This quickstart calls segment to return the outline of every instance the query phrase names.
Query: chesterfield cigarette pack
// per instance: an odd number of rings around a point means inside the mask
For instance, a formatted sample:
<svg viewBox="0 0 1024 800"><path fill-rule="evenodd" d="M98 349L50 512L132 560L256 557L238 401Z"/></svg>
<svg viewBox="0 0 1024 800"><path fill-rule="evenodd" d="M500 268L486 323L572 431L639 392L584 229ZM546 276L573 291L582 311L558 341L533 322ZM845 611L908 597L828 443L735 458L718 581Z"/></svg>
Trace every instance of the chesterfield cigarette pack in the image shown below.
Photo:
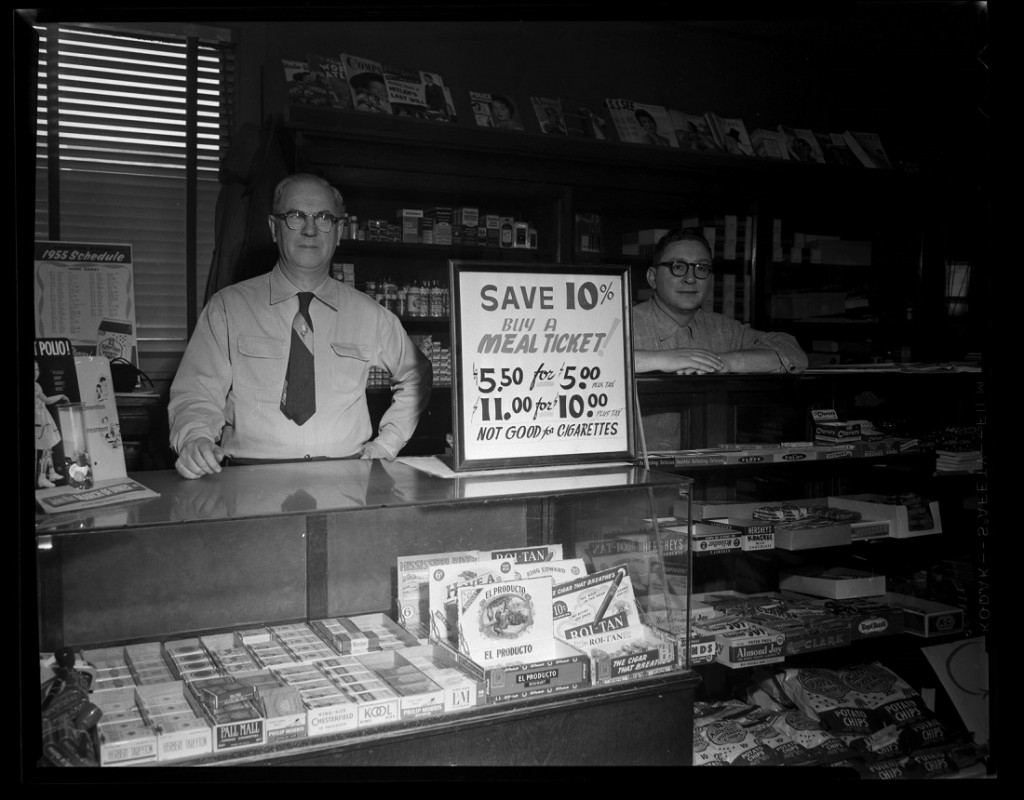
<svg viewBox="0 0 1024 800"><path fill-rule="evenodd" d="M590 660L588 656L560 640L555 639L552 658L486 669L467 656L443 643L436 645L446 651L468 675L484 684L486 704L495 704L537 696L554 694L579 689L590 685Z"/></svg>
<svg viewBox="0 0 1024 800"><path fill-rule="evenodd" d="M429 644L404 649L400 654L407 662L415 666L435 683L442 688L445 714L485 704L485 684L483 680L474 678L460 668L457 663L444 648Z"/></svg>
<svg viewBox="0 0 1024 800"><path fill-rule="evenodd" d="M591 662L591 678L593 684L617 683L644 678L671 671L677 668L677 650L674 637L643 625L639 625L616 631L573 639L573 646L590 656Z"/></svg>
<svg viewBox="0 0 1024 800"><path fill-rule="evenodd" d="M432 569L429 578L430 641L446 642L458 649L458 590L460 586L482 585L516 579L520 576L514 559L491 559L437 566Z"/></svg>
<svg viewBox="0 0 1024 800"><path fill-rule="evenodd" d="M598 634L640 624L639 614L628 570L622 566L594 573L585 577L554 586L552 591L554 632L556 637L571 643L576 638Z"/></svg>
<svg viewBox="0 0 1024 800"><path fill-rule="evenodd" d="M426 638L429 631L429 579L431 571L436 567L479 560L481 556L477 550L468 550L397 557L397 618L400 624L419 638Z"/></svg>
<svg viewBox="0 0 1024 800"><path fill-rule="evenodd" d="M357 706L324 672L312 664L296 664L275 669L276 676L287 686L297 692L306 713L308 735L312 737L353 730L357 727Z"/></svg>
<svg viewBox="0 0 1024 800"><path fill-rule="evenodd" d="M548 660L554 656L554 632L552 612L552 581L550 577L531 578L458 588L458 614L459 650L485 668L539 660Z"/></svg>
<svg viewBox="0 0 1024 800"><path fill-rule="evenodd" d="M358 661L382 679L399 698L399 719L404 720L422 719L445 713L445 690L420 669L405 658L401 652L390 650L355 657Z"/></svg>

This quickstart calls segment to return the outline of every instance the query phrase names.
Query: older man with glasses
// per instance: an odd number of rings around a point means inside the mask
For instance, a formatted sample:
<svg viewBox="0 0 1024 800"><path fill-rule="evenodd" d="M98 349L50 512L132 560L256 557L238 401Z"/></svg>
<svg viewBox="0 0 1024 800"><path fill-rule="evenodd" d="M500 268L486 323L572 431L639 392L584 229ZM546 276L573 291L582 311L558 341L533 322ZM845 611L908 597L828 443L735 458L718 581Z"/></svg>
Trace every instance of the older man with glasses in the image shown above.
<svg viewBox="0 0 1024 800"><path fill-rule="evenodd" d="M767 333L703 307L712 290L714 272L711 247L697 229L678 229L663 236L655 247L653 263L647 270L647 282L656 291L653 297L633 307L632 324L635 371L686 374L735 373L778 373L797 372L807 368L808 358L793 336L783 333Z"/></svg>
<svg viewBox="0 0 1024 800"><path fill-rule="evenodd" d="M287 177L278 184L268 224L280 255L272 271L228 287L215 294L203 310L170 389L170 443L178 455L175 467L181 476L191 479L221 471L222 464L244 464L326 458L394 459L409 440L429 399L432 377L430 364L410 339L397 317L366 295L330 277L331 260L340 239L344 206L340 191L318 176L300 174ZM370 367L380 367L390 374L393 400L381 419L375 439L365 393Z"/></svg>

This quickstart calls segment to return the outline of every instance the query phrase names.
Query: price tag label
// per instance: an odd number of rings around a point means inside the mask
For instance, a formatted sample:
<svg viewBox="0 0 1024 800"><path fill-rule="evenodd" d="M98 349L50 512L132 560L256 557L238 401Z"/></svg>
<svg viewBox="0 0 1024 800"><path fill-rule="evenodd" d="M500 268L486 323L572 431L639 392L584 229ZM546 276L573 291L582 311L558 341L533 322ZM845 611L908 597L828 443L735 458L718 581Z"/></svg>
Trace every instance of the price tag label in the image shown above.
<svg viewBox="0 0 1024 800"><path fill-rule="evenodd" d="M451 280L453 291L452 337L454 360L454 469L518 465L605 460L633 460L632 359L629 336L629 275L623 267L588 267L586 271L567 271L566 265L533 265L510 268L509 264L453 261Z"/></svg>

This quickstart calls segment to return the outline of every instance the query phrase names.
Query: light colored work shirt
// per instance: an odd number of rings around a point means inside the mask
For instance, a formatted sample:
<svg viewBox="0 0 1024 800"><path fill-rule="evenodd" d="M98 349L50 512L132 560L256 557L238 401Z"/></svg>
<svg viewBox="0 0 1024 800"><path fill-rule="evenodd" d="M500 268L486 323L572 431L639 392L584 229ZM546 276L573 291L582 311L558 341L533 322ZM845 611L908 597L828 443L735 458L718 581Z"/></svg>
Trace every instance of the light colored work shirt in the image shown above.
<svg viewBox="0 0 1024 800"><path fill-rule="evenodd" d="M412 342L396 316L362 292L329 277L315 290L310 309L313 325L317 412L300 427L281 413L280 402L288 360L293 319L298 309L297 289L277 266L269 273L229 286L215 294L202 312L170 389L169 416L171 445L178 453L187 442L203 436L219 442L229 457L261 459L300 459L310 457L346 457L358 454L373 432L365 392L370 367L380 367L391 373L392 403L382 417L376 442L393 457L408 443L429 400L432 376L430 363Z"/></svg>
<svg viewBox="0 0 1024 800"><path fill-rule="evenodd" d="M718 313L698 309L687 326L681 326L657 305L653 298L634 305L632 311L632 334L634 350L661 351L682 348L701 348L717 354L743 350L768 349L778 354L782 365L779 372L797 372L806 369L808 362L806 355L794 337L788 333L759 331L743 323Z"/></svg>

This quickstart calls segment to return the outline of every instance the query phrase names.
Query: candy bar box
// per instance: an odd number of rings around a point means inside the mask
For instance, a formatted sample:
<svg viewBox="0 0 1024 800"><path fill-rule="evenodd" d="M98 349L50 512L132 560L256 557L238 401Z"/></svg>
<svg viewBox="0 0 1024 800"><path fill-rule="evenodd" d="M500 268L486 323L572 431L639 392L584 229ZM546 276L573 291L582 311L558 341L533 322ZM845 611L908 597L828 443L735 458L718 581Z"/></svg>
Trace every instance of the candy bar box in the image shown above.
<svg viewBox="0 0 1024 800"><path fill-rule="evenodd" d="M928 638L961 633L964 629L964 610L958 607L913 596L896 593L886 593L885 602L902 609L903 617L903 625L905 632L921 637Z"/></svg>
<svg viewBox="0 0 1024 800"><path fill-rule="evenodd" d="M857 494L829 497L827 502L830 507L852 510L861 513L862 520L881 521L888 521L890 525L889 536L898 539L902 539L939 533L942 531L939 505L937 501L926 502L915 496L898 496L890 497L878 494Z"/></svg>
<svg viewBox="0 0 1024 800"><path fill-rule="evenodd" d="M885 576L859 570L838 567L817 569L809 568L801 571L781 574L779 580L780 590L836 599L885 595L886 581Z"/></svg>

